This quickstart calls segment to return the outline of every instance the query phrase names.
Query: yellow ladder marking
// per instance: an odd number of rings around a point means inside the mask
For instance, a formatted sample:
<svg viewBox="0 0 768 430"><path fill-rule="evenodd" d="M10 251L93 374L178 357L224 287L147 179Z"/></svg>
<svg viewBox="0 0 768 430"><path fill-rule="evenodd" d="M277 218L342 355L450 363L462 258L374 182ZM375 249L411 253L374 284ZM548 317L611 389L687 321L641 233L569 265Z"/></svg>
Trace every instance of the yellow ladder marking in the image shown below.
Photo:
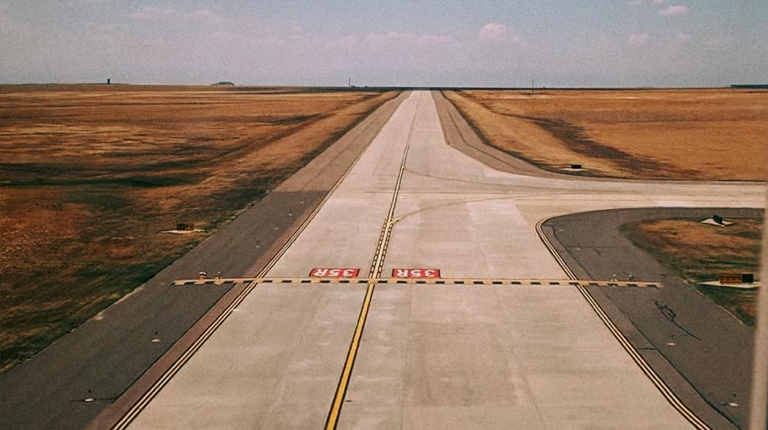
<svg viewBox="0 0 768 430"><path fill-rule="evenodd" d="M247 287L230 303L222 313L217 316L213 323L206 328L201 336L196 339L152 385L149 390L142 394L138 400L134 403L128 409L111 428L111 430L125 430L130 424L143 410L225 321L236 307L240 305L255 287L258 283L253 279L262 279L275 265L320 211L357 164L366 151L362 151L328 192L325 196L288 240L269 261L256 278L232 278L226 279L220 278L214 279L214 284L218 281L221 285L228 281L248 283ZM207 284L208 279L198 279L194 281Z"/></svg>
<svg viewBox="0 0 768 430"><path fill-rule="evenodd" d="M335 430L338 424L340 413L349 383L359 347L360 342L369 311L376 283L369 281L367 285L366 294L350 346L325 425L325 430ZM387 249L392 230L395 223L394 214L398 196L401 185L407 157L418 111L419 102L417 102L403 154L388 213L384 223L379 241L377 245L369 275L369 279L380 276L382 270Z"/></svg>

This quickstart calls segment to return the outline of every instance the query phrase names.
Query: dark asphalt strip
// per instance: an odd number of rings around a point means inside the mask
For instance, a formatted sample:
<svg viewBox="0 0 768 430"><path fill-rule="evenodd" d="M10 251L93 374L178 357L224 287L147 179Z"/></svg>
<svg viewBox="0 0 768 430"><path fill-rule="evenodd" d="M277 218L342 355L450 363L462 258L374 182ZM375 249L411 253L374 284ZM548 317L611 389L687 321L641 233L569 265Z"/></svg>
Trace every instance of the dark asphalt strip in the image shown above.
<svg viewBox="0 0 768 430"><path fill-rule="evenodd" d="M303 188L299 186L268 194L223 228L126 297L59 340L28 361L0 376L0 429L83 429L125 393L155 363L226 295L233 285L171 286L173 280L194 277L200 271L231 277L254 275L248 272L266 264L303 221L322 200L336 182L375 137L403 99L403 94L378 109L287 181L311 184Z"/></svg>
<svg viewBox="0 0 768 430"><path fill-rule="evenodd" d="M762 215L762 211L754 209L731 209L647 208L590 212L554 218L544 223L543 230L559 254L580 279L626 279L630 273L638 280L663 282L664 288L620 288L588 287L589 292L636 348L686 405L715 429L745 428L748 410L752 355L753 329L744 325L709 299L681 280L680 275L662 266L650 255L634 246L619 230L621 225L635 221L677 217L705 218L715 213L730 219L753 218Z"/></svg>
<svg viewBox="0 0 768 430"><path fill-rule="evenodd" d="M316 193L271 193L216 235L214 240L207 240L126 298L85 323L40 353L33 359L12 370L0 378L2 429L82 429L113 401L106 400L87 402L83 399L117 399L232 288L232 284L214 285L170 286L174 279L195 277L200 270L240 276L258 260L262 259L292 226L295 220L284 215L290 212L298 214L318 203L324 195Z"/></svg>

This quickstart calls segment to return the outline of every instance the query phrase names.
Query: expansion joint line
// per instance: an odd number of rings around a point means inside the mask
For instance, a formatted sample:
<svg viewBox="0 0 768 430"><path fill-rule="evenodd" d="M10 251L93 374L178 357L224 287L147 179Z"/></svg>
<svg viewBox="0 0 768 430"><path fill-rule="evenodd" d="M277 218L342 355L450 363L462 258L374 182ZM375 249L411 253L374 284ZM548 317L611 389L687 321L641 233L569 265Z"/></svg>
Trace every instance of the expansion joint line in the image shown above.
<svg viewBox="0 0 768 430"><path fill-rule="evenodd" d="M677 411L698 430L711 430L711 427L685 405L654 370L605 312L584 285L579 283L576 287L586 301L606 327L625 350L640 369L650 380L672 407ZM548 220L543 220L536 224L536 230L541 240L570 279L577 280L576 276L543 232L542 225Z"/></svg>
<svg viewBox="0 0 768 430"><path fill-rule="evenodd" d="M341 410L349 384L352 372L359 348L365 324L369 313L376 282L368 282L365 296L346 359L328 415L325 426L325 430L335 430L338 424ZM403 154L387 216L384 222L374 255L368 278L378 278L382 271L388 245L394 224L398 221L394 217L395 210L405 168L407 156L410 146L418 111L419 102L417 102Z"/></svg>
<svg viewBox="0 0 768 430"><path fill-rule="evenodd" d="M173 363L151 386L120 418L111 428L111 430L125 430L179 371L203 345L256 287L259 283L254 280L247 285L226 307L203 332ZM257 279L264 278L312 221L346 178L366 151L362 151L333 186L322 200L313 210L305 220L257 275Z"/></svg>

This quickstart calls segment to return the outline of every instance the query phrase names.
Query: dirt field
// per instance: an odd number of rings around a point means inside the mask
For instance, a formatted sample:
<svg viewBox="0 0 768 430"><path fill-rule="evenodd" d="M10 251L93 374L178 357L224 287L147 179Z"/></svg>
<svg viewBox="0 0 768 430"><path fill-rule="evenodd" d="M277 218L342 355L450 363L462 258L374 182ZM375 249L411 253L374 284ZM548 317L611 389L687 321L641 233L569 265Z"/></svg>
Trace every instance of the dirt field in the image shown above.
<svg viewBox="0 0 768 430"><path fill-rule="evenodd" d="M394 97L396 93L199 87L67 86L0 86L0 228L3 238L0 248L0 314L3 320L0 335L0 371L6 371L141 284L306 163L383 102ZM177 222L193 223L204 232L185 235L163 234L176 227Z"/></svg>
<svg viewBox="0 0 768 430"><path fill-rule="evenodd" d="M628 224L622 227L622 231L636 244L654 256L664 265L683 274L686 280L721 306L725 308L749 325L754 325L756 290L747 290L707 286L698 283L718 280L720 273L759 273L759 262L762 219L743 219L735 220L735 224L727 227L719 227L702 224L698 220L686 219L669 219Z"/></svg>
<svg viewBox="0 0 768 430"><path fill-rule="evenodd" d="M729 180L765 180L768 176L768 90L750 90L714 89L710 90L666 90L542 91L532 95L526 91L448 91L444 92L488 143L548 170L561 172L572 164L581 164L586 170L578 174L598 176L652 179Z"/></svg>

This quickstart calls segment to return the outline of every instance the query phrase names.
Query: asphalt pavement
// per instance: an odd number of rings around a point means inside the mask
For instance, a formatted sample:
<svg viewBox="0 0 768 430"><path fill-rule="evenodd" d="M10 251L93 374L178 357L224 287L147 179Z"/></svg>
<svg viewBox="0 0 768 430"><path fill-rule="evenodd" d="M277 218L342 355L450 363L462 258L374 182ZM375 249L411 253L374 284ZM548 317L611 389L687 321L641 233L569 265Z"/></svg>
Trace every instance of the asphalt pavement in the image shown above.
<svg viewBox="0 0 768 430"><path fill-rule="evenodd" d="M0 429L82 429L103 413L99 426L103 426L119 414L136 394L129 389L158 377L170 361L161 359L171 349L175 354L196 338L219 308L237 294L232 284L175 287L170 284L175 279L195 277L199 271L226 276L254 275L264 267L328 193L377 134L403 100L403 96L382 106L297 173L216 233L129 295L63 337L31 359L0 376Z"/></svg>
<svg viewBox="0 0 768 430"><path fill-rule="evenodd" d="M345 284L336 282L256 286L227 320L141 412L128 428L485 428L555 429L564 428L693 428L673 406L628 355L577 289L569 285L440 285L435 282L403 285ZM438 97L418 90L403 102L328 200L268 273L270 277L307 277L314 268L348 268L362 275L391 274L400 269L437 269L445 278L484 279L492 278L563 279L567 275L538 236L537 223L552 216L598 209L651 206L710 206L727 194L729 206L759 207L765 203L763 185L746 183L713 184L572 179L563 175L496 169L480 157L468 156L466 127L457 117L451 133Z"/></svg>
<svg viewBox="0 0 768 430"><path fill-rule="evenodd" d="M748 327L683 281L680 274L662 266L649 254L635 246L619 230L621 225L637 221L680 217L706 219L715 213L737 222L741 219L762 217L764 211L756 209L700 208L647 208L643 209L600 211L558 217L545 222L543 231L555 244L561 255L581 279L627 279L630 274L637 279L663 282L663 288L590 288L591 293L611 315L614 321L621 321L623 331L647 359L654 362L658 372L663 372L670 386L701 416L705 416L714 429L746 428L752 368L753 327Z"/></svg>
<svg viewBox="0 0 768 430"><path fill-rule="evenodd" d="M140 412L129 428L444 428L555 429L566 428L681 429L693 427L632 359L577 289L570 285L440 285L433 279L423 284L392 285L328 283L258 284L230 311L212 310L202 316L227 315L221 325ZM446 278L565 279L567 274L538 235L538 223L554 216L608 209L650 207L764 207L763 184L593 180L537 171L481 144L471 128L440 95L417 90L400 103L389 103L390 114L370 117L379 127L370 126L370 144L352 135L347 144L360 149L362 155L320 155L304 176L292 178L263 200L262 212L271 213L258 228L240 218L202 245L214 241L210 252L179 263L169 277L185 279L201 269L237 277L238 270L223 271L216 264L238 264L242 273L253 274L279 253L268 277L306 277L316 268L345 268L359 271L361 277L387 275L403 269L436 269ZM103 410L96 423L107 423L144 391L144 378L133 373L134 385L97 396L113 406ZM208 325L202 318L190 329L179 329L176 345ZM323 179L337 157L339 182ZM271 243L257 235L269 230L285 233ZM272 224L301 213L308 223ZM161 284L138 292L137 297L159 289L185 295ZM140 352L160 364L170 354ZM83 381L108 382L108 369L102 369L100 376ZM68 381L81 387L80 374L71 371ZM298 233L284 250L281 244L295 229ZM150 368L148 380L168 373ZM257 245L272 250L266 255L256 253ZM97 353L87 365L100 367ZM102 321L115 319L111 308ZM238 293L236 283L226 295Z"/></svg>

